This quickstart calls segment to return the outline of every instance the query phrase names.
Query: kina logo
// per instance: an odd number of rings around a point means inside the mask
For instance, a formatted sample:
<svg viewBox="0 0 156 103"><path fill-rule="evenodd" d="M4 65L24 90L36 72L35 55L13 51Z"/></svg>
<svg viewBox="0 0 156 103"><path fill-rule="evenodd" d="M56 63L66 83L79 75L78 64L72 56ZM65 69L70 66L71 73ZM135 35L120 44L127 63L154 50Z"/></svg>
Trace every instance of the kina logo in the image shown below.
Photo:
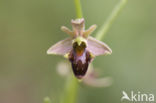
<svg viewBox="0 0 156 103"><path fill-rule="evenodd" d="M124 101L128 100L126 101L139 102L145 102L154 103L154 94L149 93L147 94L148 93L143 93L139 92L139 91L135 93L134 91L131 91L129 96L125 91L122 91L122 95L124 96L121 97L121 101L122 101L126 100Z"/></svg>

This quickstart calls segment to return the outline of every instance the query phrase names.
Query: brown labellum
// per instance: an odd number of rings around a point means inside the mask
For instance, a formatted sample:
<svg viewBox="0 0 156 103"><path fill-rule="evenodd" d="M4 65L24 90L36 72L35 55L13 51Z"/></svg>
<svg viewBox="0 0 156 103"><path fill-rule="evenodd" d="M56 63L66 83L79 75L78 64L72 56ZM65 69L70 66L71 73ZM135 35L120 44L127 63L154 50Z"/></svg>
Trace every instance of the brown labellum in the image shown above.
<svg viewBox="0 0 156 103"><path fill-rule="evenodd" d="M73 45L73 49L70 53L69 55L69 59L71 63L74 74L78 79L80 79L86 74L88 67L89 64L91 60L91 56L89 52L89 51L86 50L86 46L84 42L82 42L80 46L76 43L78 42L75 42Z"/></svg>

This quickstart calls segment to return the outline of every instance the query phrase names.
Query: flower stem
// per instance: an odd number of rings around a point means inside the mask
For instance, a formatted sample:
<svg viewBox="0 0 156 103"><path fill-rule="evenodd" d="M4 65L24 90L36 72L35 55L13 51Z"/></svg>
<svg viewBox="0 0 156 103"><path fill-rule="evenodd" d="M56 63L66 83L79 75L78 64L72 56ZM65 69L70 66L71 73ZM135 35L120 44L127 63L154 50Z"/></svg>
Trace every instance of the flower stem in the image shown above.
<svg viewBox="0 0 156 103"><path fill-rule="evenodd" d="M61 100L61 103L75 103L76 101L77 94L78 88L78 81L73 75L69 75L71 76L68 76L66 83L65 90Z"/></svg>
<svg viewBox="0 0 156 103"><path fill-rule="evenodd" d="M128 0L120 0L120 2L116 5L114 9L106 21L101 27L98 32L97 32L95 37L97 38L95 39L101 40L105 35L110 28L113 22L116 18L125 5L127 1Z"/></svg>
<svg viewBox="0 0 156 103"><path fill-rule="evenodd" d="M78 90L79 84L78 80L71 74L68 78L66 82L66 86L64 92L64 93L61 99L61 103L75 103L76 101L77 94ZM80 0L74 0L75 3L76 15L77 18L82 18L83 16L82 17L82 12Z"/></svg>
<svg viewBox="0 0 156 103"><path fill-rule="evenodd" d="M78 18L82 18L83 16L81 6L80 0L74 0L75 4L76 16Z"/></svg>

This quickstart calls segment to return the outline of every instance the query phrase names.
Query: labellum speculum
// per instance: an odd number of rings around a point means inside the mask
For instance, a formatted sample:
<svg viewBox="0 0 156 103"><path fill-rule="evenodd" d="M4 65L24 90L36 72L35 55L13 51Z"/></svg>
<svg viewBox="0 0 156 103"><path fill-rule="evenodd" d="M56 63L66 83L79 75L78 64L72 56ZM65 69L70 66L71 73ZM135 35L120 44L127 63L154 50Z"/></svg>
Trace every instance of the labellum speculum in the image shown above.
<svg viewBox="0 0 156 103"><path fill-rule="evenodd" d="M96 29L96 25L92 25L89 29L85 30L85 28L84 19L82 18L80 19L72 20L71 22L73 30L72 31L67 28L68 27L63 26L62 25L61 30L65 32L70 35L70 37L65 39L61 41L60 41L48 49L47 54L51 54L62 55L70 61L71 63L74 74L78 79L81 79L84 75L85 77L86 71L87 73L88 66L94 58L96 56L108 54L111 54L112 52L112 51L106 44L102 42L97 40L89 35Z"/></svg>

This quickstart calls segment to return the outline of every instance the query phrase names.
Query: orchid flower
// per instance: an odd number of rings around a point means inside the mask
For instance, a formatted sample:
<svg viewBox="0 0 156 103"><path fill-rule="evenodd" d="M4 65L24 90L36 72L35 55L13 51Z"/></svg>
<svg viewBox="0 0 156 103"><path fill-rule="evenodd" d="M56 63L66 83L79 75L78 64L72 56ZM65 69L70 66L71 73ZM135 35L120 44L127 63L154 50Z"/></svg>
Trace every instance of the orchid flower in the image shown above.
<svg viewBox="0 0 156 103"><path fill-rule="evenodd" d="M88 69L88 66L93 60L96 56L110 54L112 53L112 50L104 43L90 36L91 33L96 29L96 25L92 25L89 29L85 30L85 22L83 18L80 19L72 20L71 21L73 31L72 29L72 31L66 27L64 26L61 27L61 30L68 34L69 34L70 37L67 38L61 41L60 41L52 46L48 49L47 54L50 54L61 55L68 59L71 63L74 74L78 79L80 79L85 76L86 73Z"/></svg>

